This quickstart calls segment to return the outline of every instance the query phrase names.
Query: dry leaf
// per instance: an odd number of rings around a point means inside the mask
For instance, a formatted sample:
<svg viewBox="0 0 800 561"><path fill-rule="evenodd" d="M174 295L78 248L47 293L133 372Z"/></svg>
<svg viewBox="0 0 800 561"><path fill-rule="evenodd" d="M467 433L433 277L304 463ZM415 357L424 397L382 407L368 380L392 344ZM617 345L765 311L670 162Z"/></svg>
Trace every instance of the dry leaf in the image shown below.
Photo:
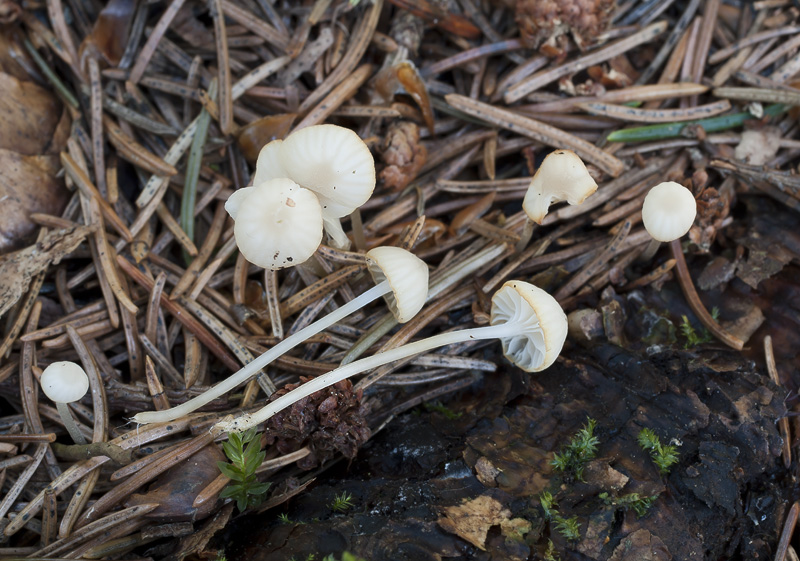
<svg viewBox="0 0 800 561"><path fill-rule="evenodd" d="M470 543L483 550L488 531L492 526L500 524L510 517L510 511L504 507L499 501L487 495L483 495L457 506L445 507L443 511L443 516L438 519L437 523L446 531L457 535Z"/></svg>
<svg viewBox="0 0 800 561"><path fill-rule="evenodd" d="M56 156L26 156L10 150L0 149L0 167L3 171L0 175L0 247L0 253L18 248L25 243L25 238L35 231L36 226L28 220L28 214L36 212L59 215L68 199L69 193L55 176L59 164Z"/></svg>
<svg viewBox="0 0 800 561"><path fill-rule="evenodd" d="M90 34L85 37L79 49L82 66L87 56L95 57L100 56L111 66L118 66L128 41L130 27L136 7L136 0L109 0L100 12Z"/></svg>
<svg viewBox="0 0 800 561"><path fill-rule="evenodd" d="M79 226L74 228L57 230L49 233L38 243L0 258L0 317L26 292L33 276L44 270L52 263L57 264L66 255L73 251L93 229L85 226Z"/></svg>
<svg viewBox="0 0 800 561"><path fill-rule="evenodd" d="M161 474L145 493L131 495L125 503L128 507L143 504L156 503L160 506L146 516L151 519L175 521L193 521L205 518L213 512L217 504L215 500L207 500L199 507L194 507L193 503L199 493L221 474L216 462L227 460L217 446L211 445L203 448L190 457Z"/></svg>
<svg viewBox="0 0 800 561"><path fill-rule="evenodd" d="M51 142L62 116L62 107L57 98L49 91L31 82L22 81L10 74L0 73L0 131L0 148L11 150L27 155L34 155L52 153Z"/></svg>

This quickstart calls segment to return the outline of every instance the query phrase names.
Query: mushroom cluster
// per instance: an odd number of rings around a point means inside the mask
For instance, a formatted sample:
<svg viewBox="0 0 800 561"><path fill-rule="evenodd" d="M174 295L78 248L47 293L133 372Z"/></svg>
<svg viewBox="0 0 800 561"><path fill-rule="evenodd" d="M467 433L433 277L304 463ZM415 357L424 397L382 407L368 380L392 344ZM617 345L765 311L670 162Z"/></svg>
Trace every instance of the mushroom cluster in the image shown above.
<svg viewBox="0 0 800 561"><path fill-rule="evenodd" d="M369 149L356 133L344 127L326 124L307 127L291 134L284 140L274 140L263 147L258 158L252 186L237 190L226 203L226 209L234 220L236 241L245 257L254 264L274 270L302 263L312 255L321 242L323 229L328 235L331 245L340 248L349 248L349 241L340 224L340 219L350 214L368 200L374 189L376 181L374 160Z"/></svg>
<svg viewBox="0 0 800 561"><path fill-rule="evenodd" d="M311 380L274 400L261 409L251 414L244 414L234 420L218 422L216 429L226 432L246 430L263 422L296 402L336 383L368 370L442 346L469 341L497 338L501 340L504 354L509 361L527 372L536 372L546 369L554 363L566 340L568 325L566 316L555 298L540 288L522 281L508 281L493 295L490 326L447 332L385 351L347 364Z"/></svg>

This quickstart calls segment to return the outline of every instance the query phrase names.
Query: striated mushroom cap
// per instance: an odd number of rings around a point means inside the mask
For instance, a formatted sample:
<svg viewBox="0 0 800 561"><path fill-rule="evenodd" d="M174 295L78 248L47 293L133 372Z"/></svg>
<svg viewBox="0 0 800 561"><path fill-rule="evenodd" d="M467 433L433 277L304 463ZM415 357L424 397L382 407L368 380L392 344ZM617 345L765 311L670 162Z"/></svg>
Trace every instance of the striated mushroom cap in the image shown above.
<svg viewBox="0 0 800 561"><path fill-rule="evenodd" d="M278 177L288 177L303 187L314 191L321 203L324 214L336 218L347 216L369 199L375 187L376 179L374 160L368 147L354 131L340 126L326 124L306 127L292 133L284 141L276 140L269 143L262 149L257 162L254 184Z"/></svg>
<svg viewBox="0 0 800 561"><path fill-rule="evenodd" d="M688 232L695 220L697 210L695 198L688 189L678 183L669 181L661 183L650 189L645 198L642 209L642 219L647 232L656 240L662 242L670 242L683 236Z"/></svg>
<svg viewBox="0 0 800 561"><path fill-rule="evenodd" d="M561 149L548 154L534 175L523 201L523 209L531 220L540 224L548 212L549 207L553 202L566 201L571 205L580 204L589 196L597 190L597 184L591 176L579 156L571 150Z"/></svg>
<svg viewBox="0 0 800 561"><path fill-rule="evenodd" d="M568 330L567 317L558 302L547 292L529 283L521 281L507 281L492 297L491 325L499 325L511 322L522 324L518 332L508 337L501 338L504 355L518 367L528 372L536 372L548 368L557 358L565 342Z"/></svg>
<svg viewBox="0 0 800 561"><path fill-rule="evenodd" d="M384 296L388 306L398 322L405 323L414 317L422 307L427 299L429 271L426 264L412 253L402 248L390 246L381 246L366 252L367 266L376 284L387 280L392 291Z"/></svg>
<svg viewBox="0 0 800 561"><path fill-rule="evenodd" d="M276 178L250 188L241 189L234 194L244 191L241 196L230 198L225 208L235 220L234 233L238 247L248 261L264 268L275 270L296 265L305 261L315 252L322 240L322 211L319 201L313 192L303 188L288 178Z"/></svg>

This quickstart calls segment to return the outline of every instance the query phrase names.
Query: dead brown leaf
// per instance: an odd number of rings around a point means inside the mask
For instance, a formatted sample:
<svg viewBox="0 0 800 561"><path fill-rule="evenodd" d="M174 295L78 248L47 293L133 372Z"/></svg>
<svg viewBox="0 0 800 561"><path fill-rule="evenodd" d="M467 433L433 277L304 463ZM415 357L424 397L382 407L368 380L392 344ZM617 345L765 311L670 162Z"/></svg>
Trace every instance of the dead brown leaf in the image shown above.
<svg viewBox="0 0 800 561"><path fill-rule="evenodd" d="M3 133L0 137L0 148L11 150L27 155L36 155L50 152L52 138L58 127L62 114L61 104L51 92L31 82L22 81L9 74L0 73L0 129Z"/></svg>
<svg viewBox="0 0 800 561"><path fill-rule="evenodd" d="M0 317L4 314L26 291L33 276L44 270L51 264L57 264L66 255L73 251L93 229L85 226L79 226L74 228L57 230L49 233L38 243L0 258Z"/></svg>
<svg viewBox="0 0 800 561"><path fill-rule="evenodd" d="M67 201L69 193L55 177L58 167L58 158L54 156L27 156L11 150L0 149L0 189L0 252L6 252L20 247L35 230L35 225L28 220L28 215L33 212L59 215Z"/></svg>
<svg viewBox="0 0 800 561"><path fill-rule="evenodd" d="M455 534L484 551L486 538L489 530L492 526L500 524L510 517L510 512L496 499L487 495L482 495L473 500L465 502L459 506L444 507L443 516L439 518L437 522L445 531Z"/></svg>

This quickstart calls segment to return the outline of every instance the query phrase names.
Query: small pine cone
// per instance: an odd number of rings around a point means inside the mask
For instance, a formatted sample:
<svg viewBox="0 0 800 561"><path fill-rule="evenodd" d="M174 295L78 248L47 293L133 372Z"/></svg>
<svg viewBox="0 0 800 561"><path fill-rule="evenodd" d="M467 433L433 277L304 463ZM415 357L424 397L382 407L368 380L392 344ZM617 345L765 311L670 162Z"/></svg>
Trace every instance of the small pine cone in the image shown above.
<svg viewBox="0 0 800 561"><path fill-rule="evenodd" d="M427 160L427 150L420 142L419 126L407 120L391 124L385 138L382 156L387 165L380 173L380 178L389 189L399 191L405 188L415 177Z"/></svg>
<svg viewBox="0 0 800 561"><path fill-rule="evenodd" d="M267 444L275 444L281 453L286 454L308 445L311 450L310 454L298 462L298 466L304 469L311 469L331 458L337 451L351 459L355 456L360 445L367 441L371 434L365 419L365 410L361 403L361 391L354 393L352 383L348 380L344 380L302 399L270 418L265 431ZM271 397L272 401L296 388L299 384L287 384ZM309 379L301 377L303 383Z"/></svg>
<svg viewBox="0 0 800 561"><path fill-rule="evenodd" d="M539 48L544 55L557 57L565 55L565 37L570 34L579 48L583 50L592 45L597 36L606 30L610 22L611 16L616 6L616 0L517 0L515 17L520 30L521 37L533 48Z"/></svg>

